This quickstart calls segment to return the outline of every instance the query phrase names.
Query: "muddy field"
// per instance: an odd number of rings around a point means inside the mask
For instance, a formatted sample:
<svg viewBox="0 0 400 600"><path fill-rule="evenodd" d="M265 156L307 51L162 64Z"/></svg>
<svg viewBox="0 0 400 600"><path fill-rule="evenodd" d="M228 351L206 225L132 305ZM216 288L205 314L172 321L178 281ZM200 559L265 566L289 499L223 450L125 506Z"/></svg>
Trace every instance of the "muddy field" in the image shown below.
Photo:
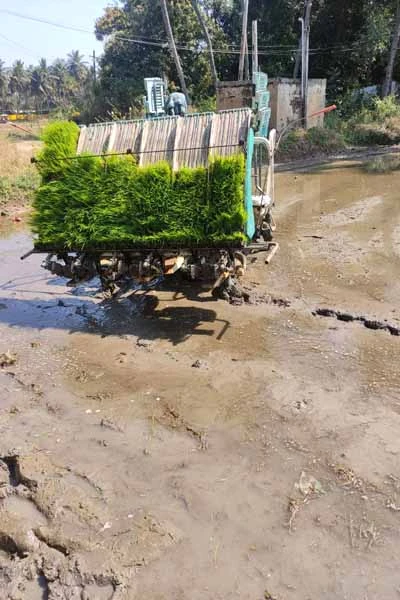
<svg viewBox="0 0 400 600"><path fill-rule="evenodd" d="M173 283L166 288L111 304L101 300L94 285L73 290L41 269L39 255L22 262L19 258L32 244L22 223L12 230L9 222L1 229L0 322L0 497L0 598L16 600L355 600L398 600L400 596L400 384L399 361L400 229L399 174L367 175L360 168L344 164L304 173L278 175L277 236L281 249L269 267L261 254L255 257L245 278L253 303L239 306L213 301L206 292L185 286L176 290ZM320 317L312 313L320 308L333 310Z"/></svg>

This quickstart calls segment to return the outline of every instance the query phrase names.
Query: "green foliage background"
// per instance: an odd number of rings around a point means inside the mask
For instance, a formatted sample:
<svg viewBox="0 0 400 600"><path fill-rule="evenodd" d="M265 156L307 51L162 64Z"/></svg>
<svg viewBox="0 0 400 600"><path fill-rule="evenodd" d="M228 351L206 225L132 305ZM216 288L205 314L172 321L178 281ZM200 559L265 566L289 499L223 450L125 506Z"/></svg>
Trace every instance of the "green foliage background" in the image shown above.
<svg viewBox="0 0 400 600"><path fill-rule="evenodd" d="M97 62L95 71L85 56L75 49L64 59L59 58L49 65L43 57L36 65L28 66L18 59L9 67L0 59L0 106L1 110L49 109L72 115L79 110L82 122L91 122L96 118L134 117L143 113L144 77L165 76L171 82L178 83L176 68L170 54L159 0L114 0L111 4L105 1L99 5L94 28L96 37L104 42L104 52ZM397 0L313 0L311 16L310 77L328 79L328 100L336 102L351 90L370 85L380 85L384 77L396 18ZM261 69L271 77L292 77L300 35L299 17L303 16L305 0L252 0L249 4L249 41L251 37L251 20L258 20L259 60ZM168 0L168 11L193 106L202 109L210 104L215 94L205 37L190 0ZM237 80L242 20L242 0L197 0L213 44L218 78L222 81ZM397 56L393 79L400 81L400 64Z"/></svg>
<svg viewBox="0 0 400 600"><path fill-rule="evenodd" d="M380 84L383 80L396 13L397 0L313 0L311 19L311 34L310 77L328 78L328 98L335 101L349 90L367 85ZM106 8L96 22L96 36L107 43L101 60L100 103L105 111L112 109L126 115L131 108L140 110L144 77L159 76L164 72L170 81L178 82L177 74L167 46L159 0L124 0ZM261 69L271 77L292 77L300 34L299 17L303 15L305 0L252 0L249 4L249 40L252 20L258 20L259 60ZM200 106L215 93L212 82L208 55L205 50L205 39L189 0L168 0L168 7L171 23L193 104ZM238 66L242 19L242 0L198 0L214 46L218 76L221 81L237 80ZM143 45L125 40L149 39L158 45ZM400 68L397 60L394 78L399 80Z"/></svg>

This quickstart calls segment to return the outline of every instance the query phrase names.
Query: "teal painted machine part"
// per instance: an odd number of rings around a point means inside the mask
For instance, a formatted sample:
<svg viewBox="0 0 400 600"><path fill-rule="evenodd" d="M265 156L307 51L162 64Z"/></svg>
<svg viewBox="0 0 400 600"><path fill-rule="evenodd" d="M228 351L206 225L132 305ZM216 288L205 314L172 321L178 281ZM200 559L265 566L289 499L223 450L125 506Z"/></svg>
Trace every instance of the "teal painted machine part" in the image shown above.
<svg viewBox="0 0 400 600"><path fill-rule="evenodd" d="M246 231L247 237L251 240L255 233L255 221L253 208L252 189L252 167L254 148L254 140L255 136L254 131L251 127L248 134L247 143L246 171L245 173L245 205L247 216Z"/></svg>
<svg viewBox="0 0 400 600"><path fill-rule="evenodd" d="M260 71L253 73L253 83L255 86L255 96L253 100L253 110L256 115L258 124L257 129L257 135L261 137L268 137L269 126L271 114L270 103L270 94L268 91L268 75Z"/></svg>

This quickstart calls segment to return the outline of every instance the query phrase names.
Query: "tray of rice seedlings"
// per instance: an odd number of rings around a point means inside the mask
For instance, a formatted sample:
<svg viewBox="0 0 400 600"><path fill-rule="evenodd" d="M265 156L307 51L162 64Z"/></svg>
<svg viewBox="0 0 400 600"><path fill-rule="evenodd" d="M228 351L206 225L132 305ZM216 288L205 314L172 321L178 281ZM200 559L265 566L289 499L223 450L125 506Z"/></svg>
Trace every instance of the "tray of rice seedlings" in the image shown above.
<svg viewBox="0 0 400 600"><path fill-rule="evenodd" d="M44 133L44 147L36 161L42 180L33 202L32 229L36 235L35 250L74 251L128 250L138 248L207 247L242 246L245 241L244 228L246 220L244 200L245 159L243 154L226 157L212 157L207 167L182 168L175 172L166 161L140 167L132 154L102 156L76 155L79 128L73 123L54 123Z"/></svg>

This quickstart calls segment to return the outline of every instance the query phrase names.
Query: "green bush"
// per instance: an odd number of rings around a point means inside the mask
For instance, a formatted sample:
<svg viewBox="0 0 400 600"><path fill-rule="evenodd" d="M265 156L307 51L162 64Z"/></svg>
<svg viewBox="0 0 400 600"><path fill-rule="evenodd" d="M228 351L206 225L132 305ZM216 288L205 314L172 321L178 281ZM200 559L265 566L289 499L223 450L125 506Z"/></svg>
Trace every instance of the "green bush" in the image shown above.
<svg viewBox="0 0 400 600"><path fill-rule="evenodd" d="M338 115L343 123L357 115L366 114L371 113L374 109L376 97L368 94L362 94L357 90L350 90L339 98L335 99L335 103L339 109L332 114Z"/></svg>
<svg viewBox="0 0 400 600"><path fill-rule="evenodd" d="M370 97L362 98L362 103L358 106L353 106L353 112L345 114L345 118L336 124L349 144L366 146L373 145L386 145L395 144L400 142L400 105L394 96L390 96L383 99L376 97Z"/></svg>
<svg viewBox="0 0 400 600"><path fill-rule="evenodd" d="M350 125L363 124L370 124L375 123L384 124L386 120L396 117L400 117L400 106L395 97L393 96L388 96L387 98L381 99L377 97L370 98L369 102L363 105L360 109L349 116L348 123Z"/></svg>
<svg viewBox="0 0 400 600"><path fill-rule="evenodd" d="M32 219L32 230L38 234L38 246L50 246L67 249L102 248L119 248L137 246L161 246L188 244L194 245L236 243L244 241L243 231L246 218L244 206L244 155L211 159L208 168L183 168L174 174L169 164L163 162L145 167L138 167L133 156L110 156L106 158L82 156L73 160L63 161L58 159L75 153L75 148L71 153L71 128L66 134L58 128L46 133L45 147L41 155L39 166L42 176L42 184L36 194Z"/></svg>
<svg viewBox="0 0 400 600"><path fill-rule="evenodd" d="M206 112L215 112L216 110L216 96L211 96L213 97L208 97L198 100L195 107L196 111L201 113Z"/></svg>
<svg viewBox="0 0 400 600"><path fill-rule="evenodd" d="M391 95L383 99L377 98L375 100L374 112L375 114L375 120L380 121L393 117L400 117L400 105L394 95Z"/></svg>

